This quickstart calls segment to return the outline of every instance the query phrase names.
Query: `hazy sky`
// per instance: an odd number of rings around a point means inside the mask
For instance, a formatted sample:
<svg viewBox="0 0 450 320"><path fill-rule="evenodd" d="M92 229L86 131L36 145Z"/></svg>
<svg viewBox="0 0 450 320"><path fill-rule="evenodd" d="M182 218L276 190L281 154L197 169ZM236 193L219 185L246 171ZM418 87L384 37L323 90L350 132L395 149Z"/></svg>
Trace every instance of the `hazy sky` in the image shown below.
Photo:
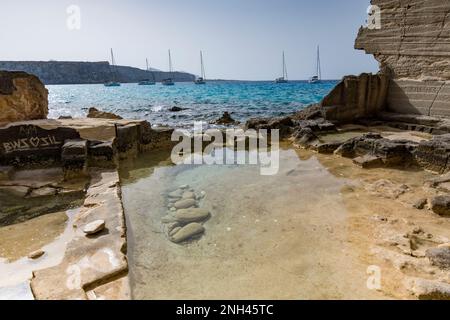
<svg viewBox="0 0 450 320"><path fill-rule="evenodd" d="M323 79L337 79L346 74L355 74L365 71L377 72L378 66L373 57L352 49L358 29L365 21L369 0L125 0L42 0L38 1L24 0L0 0L1 5L0 32L1 49L0 60L48 60L103 61L109 59L109 48L114 48L117 64L144 68L146 56L150 59L152 67L164 70L168 68L167 49L172 50L174 69L199 74L199 51L204 50L207 78L269 80L281 75L281 52L285 49L290 79L306 79L314 73L316 45L321 44ZM66 11L70 5L77 5L81 10L81 30L71 30L67 27L68 15Z"/></svg>

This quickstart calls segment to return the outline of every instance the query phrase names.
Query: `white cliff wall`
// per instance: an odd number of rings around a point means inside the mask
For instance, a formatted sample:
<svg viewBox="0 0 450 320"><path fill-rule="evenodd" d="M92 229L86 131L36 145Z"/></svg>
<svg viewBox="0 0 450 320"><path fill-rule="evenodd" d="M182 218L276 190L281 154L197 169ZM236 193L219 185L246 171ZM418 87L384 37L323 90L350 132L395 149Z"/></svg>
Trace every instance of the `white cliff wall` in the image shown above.
<svg viewBox="0 0 450 320"><path fill-rule="evenodd" d="M361 28L357 37L355 47L373 55L380 63L380 69L391 77L387 100L387 108L392 111L402 113L413 113L437 116L450 116L450 0L371 0L372 5L380 7L381 29Z"/></svg>

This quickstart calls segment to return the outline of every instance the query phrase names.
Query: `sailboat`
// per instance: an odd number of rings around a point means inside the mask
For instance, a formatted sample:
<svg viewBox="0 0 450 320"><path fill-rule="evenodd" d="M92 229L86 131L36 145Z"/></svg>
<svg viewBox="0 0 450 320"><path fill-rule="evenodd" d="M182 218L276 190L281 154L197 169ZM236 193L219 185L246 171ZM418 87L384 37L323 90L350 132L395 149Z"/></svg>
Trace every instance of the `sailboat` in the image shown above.
<svg viewBox="0 0 450 320"><path fill-rule="evenodd" d="M321 82L321 69L320 52L320 48L318 45L317 49L317 53L316 68L316 75L310 78L309 83L315 84Z"/></svg>
<svg viewBox="0 0 450 320"><path fill-rule="evenodd" d="M164 79L162 80L162 84L166 86L173 86L174 84L173 80L170 76L170 78ZM168 51L169 57L169 72L171 76L173 72L172 60L171 57L171 52L170 50Z"/></svg>
<svg viewBox="0 0 450 320"><path fill-rule="evenodd" d="M111 67L110 65L111 76L112 80L104 84L106 88L107 87L118 87L122 85L116 80L117 78L117 74L115 61L113 51L113 49L111 49Z"/></svg>
<svg viewBox="0 0 450 320"><path fill-rule="evenodd" d="M276 79L275 82L279 84L280 84L288 83L288 76L286 64L285 53L283 50L282 61L283 59L283 73L282 77Z"/></svg>
<svg viewBox="0 0 450 320"><path fill-rule="evenodd" d="M201 69L201 76L195 80L195 84L200 85L206 84L205 68L204 67L203 55L202 51L200 51Z"/></svg>
<svg viewBox="0 0 450 320"><path fill-rule="evenodd" d="M151 71L149 67L148 58L146 60L146 71L152 73L153 80L152 82L150 79L144 79L138 82L140 83L137 84L142 85L155 85L155 77L153 72L151 72Z"/></svg>

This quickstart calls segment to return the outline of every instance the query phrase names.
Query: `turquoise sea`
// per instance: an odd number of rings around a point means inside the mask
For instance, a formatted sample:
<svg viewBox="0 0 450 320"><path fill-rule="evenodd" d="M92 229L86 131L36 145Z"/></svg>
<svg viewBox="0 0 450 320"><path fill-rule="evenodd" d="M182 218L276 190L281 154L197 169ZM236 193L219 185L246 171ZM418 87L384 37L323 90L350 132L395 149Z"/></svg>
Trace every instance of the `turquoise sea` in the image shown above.
<svg viewBox="0 0 450 320"><path fill-rule="evenodd" d="M192 126L193 121L201 121L210 122L217 119L226 111L230 112L234 119L243 122L254 117L281 116L294 112L310 104L318 102L336 85L337 81L324 81L319 84L310 84L304 81L294 81L287 84L277 84L269 82L210 81L205 85L196 85L192 83L178 83L172 87L168 87L158 84L154 86L139 86L135 84L124 84L120 87L105 87L101 85L55 85L47 86L49 93L49 118L58 118L62 116L84 117L91 106L102 110L115 113L127 119L148 119L152 125L167 125L179 127ZM186 109L180 112L171 112L170 109L175 106Z"/></svg>

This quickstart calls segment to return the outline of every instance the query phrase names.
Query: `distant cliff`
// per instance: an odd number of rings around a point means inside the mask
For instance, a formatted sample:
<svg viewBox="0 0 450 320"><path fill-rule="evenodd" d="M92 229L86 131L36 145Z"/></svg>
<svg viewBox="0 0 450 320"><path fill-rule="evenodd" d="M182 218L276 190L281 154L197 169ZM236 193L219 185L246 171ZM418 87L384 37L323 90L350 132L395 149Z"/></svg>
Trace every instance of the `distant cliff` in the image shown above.
<svg viewBox="0 0 450 320"><path fill-rule="evenodd" d="M107 82L112 80L111 65L107 62L67 62L51 61L47 62L35 61L0 61L0 70L13 71L23 71L37 76L46 84L95 84ZM195 76L191 74L180 72L169 73L160 71L147 71L137 68L122 66L115 67L117 75L117 79L113 79L125 83L130 83L137 82L144 79L153 79L153 76L158 83L164 78L171 77L177 82L194 81Z"/></svg>

